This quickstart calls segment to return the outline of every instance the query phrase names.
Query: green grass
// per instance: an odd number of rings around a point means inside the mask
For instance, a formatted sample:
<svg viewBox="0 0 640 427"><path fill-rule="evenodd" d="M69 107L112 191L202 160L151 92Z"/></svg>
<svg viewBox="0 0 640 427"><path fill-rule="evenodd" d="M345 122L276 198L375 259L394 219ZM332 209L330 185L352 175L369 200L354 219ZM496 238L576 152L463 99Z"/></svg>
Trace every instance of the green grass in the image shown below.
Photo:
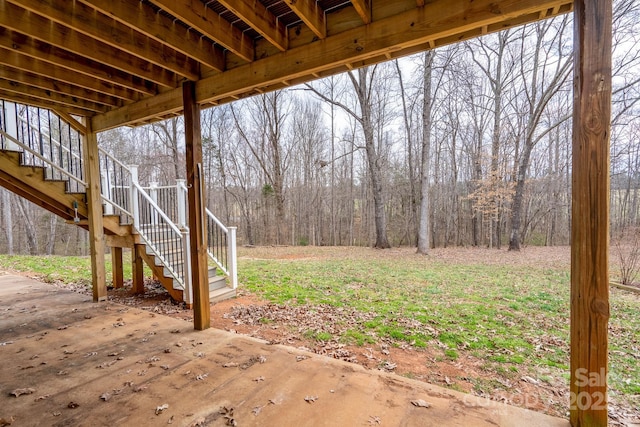
<svg viewBox="0 0 640 427"><path fill-rule="evenodd" d="M10 255L0 254L0 269L4 269L14 271L32 273L41 280L48 283L53 283L57 281L64 283L72 283L81 284L90 288L91 284L91 263L89 257L71 256L40 256ZM123 254L123 271L125 279L132 277L132 269L131 256L130 252L126 251ZM107 255L105 258L106 280L109 285L112 280L112 269L111 256ZM145 264L145 276L149 278L152 274L149 268Z"/></svg>
<svg viewBox="0 0 640 427"><path fill-rule="evenodd" d="M384 258L376 255L371 257L329 257L321 260L309 258L291 260L273 259L241 259L239 267L239 282L250 290L275 303L298 304L327 304L337 307L349 306L363 312L374 312L374 318L351 329L339 338L344 342L365 345L376 339L390 339L398 343L409 343L418 348L437 343L444 359L455 360L466 354L482 359L488 371L511 375L515 372L537 376L552 374L565 382L560 373L569 371L569 315L570 287L568 270L559 268L458 264L411 256L400 261L395 257ZM640 297L613 288L611 293L610 386L615 394L638 395L640 391L640 365L635 357L640 340ZM405 318L413 321L408 327Z"/></svg>

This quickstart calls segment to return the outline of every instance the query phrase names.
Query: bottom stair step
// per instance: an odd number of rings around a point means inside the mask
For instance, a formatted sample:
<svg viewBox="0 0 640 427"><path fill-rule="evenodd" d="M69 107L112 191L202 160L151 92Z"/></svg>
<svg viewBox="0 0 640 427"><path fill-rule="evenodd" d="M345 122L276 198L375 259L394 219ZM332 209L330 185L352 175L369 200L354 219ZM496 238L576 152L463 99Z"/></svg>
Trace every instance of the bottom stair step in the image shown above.
<svg viewBox="0 0 640 427"><path fill-rule="evenodd" d="M209 278L209 290L210 292L215 290L218 289L227 287L226 281L226 277L224 276L215 276Z"/></svg>
<svg viewBox="0 0 640 427"><path fill-rule="evenodd" d="M236 297L236 290L228 287L217 289L213 291L210 291L209 298L211 303L218 302Z"/></svg>

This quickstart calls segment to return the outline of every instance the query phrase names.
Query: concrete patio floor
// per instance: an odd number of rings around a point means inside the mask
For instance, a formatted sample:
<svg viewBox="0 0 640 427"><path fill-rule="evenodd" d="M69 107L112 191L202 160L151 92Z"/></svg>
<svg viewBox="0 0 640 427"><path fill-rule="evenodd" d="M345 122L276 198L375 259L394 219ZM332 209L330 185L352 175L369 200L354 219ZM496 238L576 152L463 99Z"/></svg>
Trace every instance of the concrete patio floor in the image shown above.
<svg viewBox="0 0 640 427"><path fill-rule="evenodd" d="M92 303L89 297L63 290L23 277L0 273L0 420L12 421L12 426L225 426L439 426L569 426L568 421L377 371L366 370L360 366L218 330L193 331L191 323L112 303ZM419 399L429 404L428 409L411 403Z"/></svg>

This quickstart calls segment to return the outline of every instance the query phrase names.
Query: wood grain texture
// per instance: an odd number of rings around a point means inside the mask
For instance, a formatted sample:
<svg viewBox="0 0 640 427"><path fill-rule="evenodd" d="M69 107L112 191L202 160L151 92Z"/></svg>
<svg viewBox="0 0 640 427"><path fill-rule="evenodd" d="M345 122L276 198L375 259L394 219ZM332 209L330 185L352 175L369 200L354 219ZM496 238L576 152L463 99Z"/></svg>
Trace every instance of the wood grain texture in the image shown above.
<svg viewBox="0 0 640 427"><path fill-rule="evenodd" d="M205 217L204 216L205 196L202 191L204 180L202 173L202 151L200 117L200 110L196 102L194 82L185 82L182 89L184 108L184 117L188 198L188 209L189 215L188 222L190 233L191 271L194 318L194 329L199 330L210 328L210 309L208 275L207 234Z"/></svg>
<svg viewBox="0 0 640 427"><path fill-rule="evenodd" d="M114 288L118 289L124 287L123 267L123 263L122 248L118 247L111 247L112 265L112 283Z"/></svg>
<svg viewBox="0 0 640 427"><path fill-rule="evenodd" d="M610 158L611 72L612 4L607 0L579 0L574 3L575 10L574 27L574 88L571 261L571 376L570 389L571 397L570 418L572 426L607 426L608 321L610 315L609 296L609 218Z"/></svg>
<svg viewBox="0 0 640 427"><path fill-rule="evenodd" d="M86 123L87 130L87 134L82 138L84 143L84 154L85 176L87 183L87 205L89 228L89 233L90 253L92 272L92 281L93 301L105 301L107 297L106 281L105 258L104 232L102 218L102 204L100 188L99 153L96 133L90 128L90 123Z"/></svg>

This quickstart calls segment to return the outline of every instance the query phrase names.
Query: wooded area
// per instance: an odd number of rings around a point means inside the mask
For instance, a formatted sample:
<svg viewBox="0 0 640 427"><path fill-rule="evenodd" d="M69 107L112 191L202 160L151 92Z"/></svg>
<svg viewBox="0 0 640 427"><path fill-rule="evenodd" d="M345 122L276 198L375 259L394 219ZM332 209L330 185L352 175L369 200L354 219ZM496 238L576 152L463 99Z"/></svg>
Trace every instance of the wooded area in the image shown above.
<svg viewBox="0 0 640 427"><path fill-rule="evenodd" d="M517 249L522 245L557 245L570 243L571 205L572 15L566 15L402 59L227 104L201 111L208 207L227 224L238 226L239 244L417 246L424 252L435 246L476 245ZM613 91L611 149L611 213L613 238L636 228L639 218L640 152L640 4L632 0L614 1ZM99 135L99 142L126 164L138 164L141 184L173 185L176 178L185 178L184 119L176 118L146 126L111 130ZM5 190L0 190L2 210L0 250L7 253L87 254L88 238L83 230L65 223Z"/></svg>

